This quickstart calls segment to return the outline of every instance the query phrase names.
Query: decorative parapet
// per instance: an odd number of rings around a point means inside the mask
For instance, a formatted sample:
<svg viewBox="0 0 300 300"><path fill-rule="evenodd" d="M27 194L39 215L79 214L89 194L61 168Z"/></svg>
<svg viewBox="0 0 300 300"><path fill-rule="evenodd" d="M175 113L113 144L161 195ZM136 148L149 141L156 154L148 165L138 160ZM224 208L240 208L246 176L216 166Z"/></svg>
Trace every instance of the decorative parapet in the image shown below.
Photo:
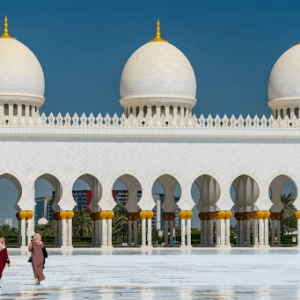
<svg viewBox="0 0 300 300"><path fill-rule="evenodd" d="M111 118L108 113L104 118L100 113L96 118L92 113L88 118L83 112L81 118L75 113L72 118L68 113L64 118L60 113L55 117L52 112L48 117L43 113L41 116L25 117L16 116L10 117L0 117L0 127L58 127L82 127L105 128L196 128L219 129L300 129L300 120L295 117L291 118L287 116L282 120L279 116L276 120L272 115L267 119L264 114L261 119L256 115L253 119L248 115L245 119L240 115L237 119L233 114L229 119L226 115L221 119L218 114L214 119L210 114L206 119L202 114L199 119L195 115L188 117L160 117L156 116L152 117L142 117L141 115L135 118L132 114L128 118L123 114L120 118L115 114Z"/></svg>

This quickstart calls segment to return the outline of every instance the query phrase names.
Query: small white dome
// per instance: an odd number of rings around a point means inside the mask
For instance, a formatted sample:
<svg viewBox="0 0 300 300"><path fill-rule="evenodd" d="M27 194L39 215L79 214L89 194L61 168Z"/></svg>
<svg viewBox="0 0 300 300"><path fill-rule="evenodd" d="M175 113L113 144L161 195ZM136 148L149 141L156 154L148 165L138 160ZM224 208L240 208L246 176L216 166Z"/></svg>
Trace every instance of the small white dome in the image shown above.
<svg viewBox="0 0 300 300"><path fill-rule="evenodd" d="M43 217L42 218L38 220L38 225L44 225L48 224L48 220Z"/></svg>
<svg viewBox="0 0 300 300"><path fill-rule="evenodd" d="M38 60L31 50L23 44L15 39L3 35L0 39L0 103L17 102L24 104L30 103L39 107L44 103L45 80L42 68Z"/></svg>
<svg viewBox="0 0 300 300"><path fill-rule="evenodd" d="M167 42L159 41L147 43L134 52L127 62L123 70L121 78L120 89L121 98L120 102L122 106L127 107L139 105L141 106L148 105L176 105L185 104L189 107L193 107L196 103L196 78L192 67L189 61L183 53L174 46Z"/></svg>
<svg viewBox="0 0 300 300"><path fill-rule="evenodd" d="M270 75L268 87L269 105L272 109L291 108L291 109L299 106L300 102L300 45L298 44L288 50L278 59L273 68Z"/></svg>

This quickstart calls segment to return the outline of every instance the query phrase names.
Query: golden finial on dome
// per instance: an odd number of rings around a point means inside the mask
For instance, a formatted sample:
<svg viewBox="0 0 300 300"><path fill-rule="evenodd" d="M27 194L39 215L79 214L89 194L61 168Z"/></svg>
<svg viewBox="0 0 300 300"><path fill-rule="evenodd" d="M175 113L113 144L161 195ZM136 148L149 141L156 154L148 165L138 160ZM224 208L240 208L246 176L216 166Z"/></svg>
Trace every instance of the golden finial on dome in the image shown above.
<svg viewBox="0 0 300 300"><path fill-rule="evenodd" d="M152 40L148 41L151 42L168 42L167 40L163 40L161 37L160 30L160 23L158 18L157 22L156 33L156 37Z"/></svg>
<svg viewBox="0 0 300 300"><path fill-rule="evenodd" d="M0 38L7 38L16 39L15 37L11 37L8 33L8 26L7 21L7 17L5 14L4 25L4 29L3 34Z"/></svg>

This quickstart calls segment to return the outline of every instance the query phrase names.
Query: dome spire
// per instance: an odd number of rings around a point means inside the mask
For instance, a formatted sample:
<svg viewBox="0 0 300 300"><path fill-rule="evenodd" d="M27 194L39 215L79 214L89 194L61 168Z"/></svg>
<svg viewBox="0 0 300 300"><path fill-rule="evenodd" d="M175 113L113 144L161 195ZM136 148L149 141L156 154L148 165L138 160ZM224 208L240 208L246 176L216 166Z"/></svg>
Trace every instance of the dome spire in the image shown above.
<svg viewBox="0 0 300 300"><path fill-rule="evenodd" d="M7 17L5 14L4 25L4 29L3 34L0 38L8 38L15 39L17 38L11 37L8 33L8 28Z"/></svg>
<svg viewBox="0 0 300 300"><path fill-rule="evenodd" d="M158 18L157 22L156 33L156 37L152 40L148 41L151 42L168 42L167 40L163 40L161 37L160 30L160 23Z"/></svg>

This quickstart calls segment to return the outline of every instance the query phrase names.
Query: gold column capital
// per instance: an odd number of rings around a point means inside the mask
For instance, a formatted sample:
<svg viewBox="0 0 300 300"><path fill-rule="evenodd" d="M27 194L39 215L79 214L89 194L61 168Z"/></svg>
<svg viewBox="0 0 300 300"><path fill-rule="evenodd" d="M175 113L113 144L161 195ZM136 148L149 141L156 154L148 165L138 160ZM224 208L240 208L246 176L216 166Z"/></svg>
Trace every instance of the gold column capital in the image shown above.
<svg viewBox="0 0 300 300"><path fill-rule="evenodd" d="M149 219L149 220L153 218L154 214L154 212L152 211L147 211L147 219Z"/></svg>
<svg viewBox="0 0 300 300"><path fill-rule="evenodd" d="M258 219L264 219L264 211L257 211L257 215Z"/></svg>
<svg viewBox="0 0 300 300"><path fill-rule="evenodd" d="M186 211L181 211L179 212L179 216L181 219L185 219L186 217Z"/></svg>
<svg viewBox="0 0 300 300"><path fill-rule="evenodd" d="M187 219L191 219L193 215L193 212L191 210L186 212L186 217Z"/></svg>
<svg viewBox="0 0 300 300"><path fill-rule="evenodd" d="M140 215L141 219L146 219L148 214L147 211L140 211Z"/></svg>
<svg viewBox="0 0 300 300"><path fill-rule="evenodd" d="M232 212L230 211L225 211L225 219L230 219L232 215Z"/></svg>
<svg viewBox="0 0 300 300"><path fill-rule="evenodd" d="M113 219L114 215L114 211L110 210L112 211L107 211L107 219Z"/></svg>
<svg viewBox="0 0 300 300"><path fill-rule="evenodd" d="M270 211L264 211L264 219L269 219L271 214Z"/></svg>

